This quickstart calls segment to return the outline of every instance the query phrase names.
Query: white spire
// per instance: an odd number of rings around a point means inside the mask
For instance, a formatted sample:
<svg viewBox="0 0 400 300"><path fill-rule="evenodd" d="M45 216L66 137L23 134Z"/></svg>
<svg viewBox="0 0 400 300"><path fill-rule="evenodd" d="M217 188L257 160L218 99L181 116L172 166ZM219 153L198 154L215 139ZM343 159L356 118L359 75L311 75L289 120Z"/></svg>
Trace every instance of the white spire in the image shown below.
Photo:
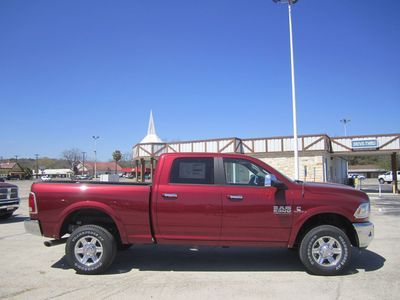
<svg viewBox="0 0 400 300"><path fill-rule="evenodd" d="M150 112L149 124L148 125L148 130L147 134L140 143L144 144L155 143L163 143L163 141L157 136L155 128L152 110Z"/></svg>

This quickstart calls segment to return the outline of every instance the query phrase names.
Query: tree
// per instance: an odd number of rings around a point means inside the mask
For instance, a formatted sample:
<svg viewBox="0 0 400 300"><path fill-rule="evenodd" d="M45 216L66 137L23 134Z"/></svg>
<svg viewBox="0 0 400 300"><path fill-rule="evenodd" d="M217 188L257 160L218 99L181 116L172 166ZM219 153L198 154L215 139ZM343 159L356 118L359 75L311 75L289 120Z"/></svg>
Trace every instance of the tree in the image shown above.
<svg viewBox="0 0 400 300"><path fill-rule="evenodd" d="M67 161L71 169L71 170L75 170L75 169L81 160L81 156L82 152L80 149L75 148L71 148L71 149L64 150L62 153L62 157Z"/></svg>
<svg viewBox="0 0 400 300"><path fill-rule="evenodd" d="M133 166L132 152L123 152L122 155L121 160L119 162L119 166L121 166L123 168L132 168Z"/></svg>
<svg viewBox="0 0 400 300"><path fill-rule="evenodd" d="M117 174L117 164L120 159L121 161L122 155L122 154L120 150L115 150L112 154L113 159L115 162L115 174Z"/></svg>

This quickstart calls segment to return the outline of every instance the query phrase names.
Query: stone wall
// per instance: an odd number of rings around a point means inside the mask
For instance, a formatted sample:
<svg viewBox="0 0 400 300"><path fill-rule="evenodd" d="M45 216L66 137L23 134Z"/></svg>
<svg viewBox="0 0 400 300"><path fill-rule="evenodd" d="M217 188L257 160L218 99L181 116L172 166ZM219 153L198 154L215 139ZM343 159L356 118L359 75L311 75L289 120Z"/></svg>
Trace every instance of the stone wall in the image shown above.
<svg viewBox="0 0 400 300"><path fill-rule="evenodd" d="M323 182L324 180L324 168L323 161L324 157L321 155L316 156L303 156L299 157L299 166L300 180ZM259 159L265 162L273 167L285 175L291 178L294 178L294 157L259 157ZM307 178L305 178L305 166L307 169Z"/></svg>

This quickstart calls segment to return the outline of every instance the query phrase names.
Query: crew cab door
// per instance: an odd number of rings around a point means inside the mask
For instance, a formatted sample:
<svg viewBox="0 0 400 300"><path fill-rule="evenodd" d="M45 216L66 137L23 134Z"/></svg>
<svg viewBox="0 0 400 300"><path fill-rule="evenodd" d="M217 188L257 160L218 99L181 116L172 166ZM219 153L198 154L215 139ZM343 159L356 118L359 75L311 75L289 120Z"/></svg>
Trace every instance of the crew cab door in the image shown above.
<svg viewBox="0 0 400 300"><path fill-rule="evenodd" d="M291 200L287 199L286 191L278 189L274 187L264 185L265 180L265 176L268 172L254 163L246 159L228 158L223 158L222 164L225 176L225 182L222 194L223 209L221 242L228 245L233 242L253 244L278 245L282 242L287 242L289 238L292 221Z"/></svg>
<svg viewBox="0 0 400 300"><path fill-rule="evenodd" d="M155 231L156 238L159 243L168 242L201 244L202 241L206 241L218 243L220 239L222 212L221 187L215 186L215 170L213 157L178 157L167 162L163 169L170 170L170 174L161 179L156 192Z"/></svg>

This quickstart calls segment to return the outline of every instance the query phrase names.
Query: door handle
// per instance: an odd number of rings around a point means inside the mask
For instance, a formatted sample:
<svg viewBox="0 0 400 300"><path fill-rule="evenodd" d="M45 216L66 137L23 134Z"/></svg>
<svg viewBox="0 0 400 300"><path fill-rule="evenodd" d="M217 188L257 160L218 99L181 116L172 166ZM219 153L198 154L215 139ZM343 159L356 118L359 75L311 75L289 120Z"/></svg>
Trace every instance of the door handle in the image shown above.
<svg viewBox="0 0 400 300"><path fill-rule="evenodd" d="M162 194L162 197L168 199L177 199L178 197L179 196L175 193L166 193Z"/></svg>
<svg viewBox="0 0 400 300"><path fill-rule="evenodd" d="M227 198L232 201L241 201L245 198L241 195L228 195Z"/></svg>

